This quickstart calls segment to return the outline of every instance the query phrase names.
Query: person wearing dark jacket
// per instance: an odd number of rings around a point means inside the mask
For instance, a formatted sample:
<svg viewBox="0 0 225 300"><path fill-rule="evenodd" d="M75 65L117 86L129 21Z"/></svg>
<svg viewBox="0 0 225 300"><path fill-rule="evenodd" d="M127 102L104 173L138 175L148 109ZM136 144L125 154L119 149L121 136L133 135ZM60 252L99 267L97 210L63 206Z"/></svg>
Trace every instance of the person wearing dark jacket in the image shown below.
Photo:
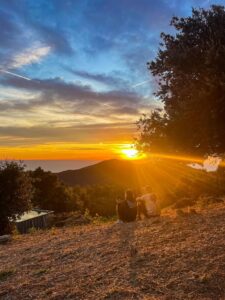
<svg viewBox="0 0 225 300"><path fill-rule="evenodd" d="M125 199L123 200L117 200L117 208L118 222L132 222L136 220L137 212L137 204L134 196L132 191L131 190L127 190L125 193Z"/></svg>

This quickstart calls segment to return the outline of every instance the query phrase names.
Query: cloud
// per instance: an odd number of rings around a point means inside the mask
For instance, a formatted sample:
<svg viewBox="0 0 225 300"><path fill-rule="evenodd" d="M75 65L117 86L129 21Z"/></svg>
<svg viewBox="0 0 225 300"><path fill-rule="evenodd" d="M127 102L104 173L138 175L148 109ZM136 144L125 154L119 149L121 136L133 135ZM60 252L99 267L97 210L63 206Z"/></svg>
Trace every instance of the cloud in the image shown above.
<svg viewBox="0 0 225 300"><path fill-rule="evenodd" d="M75 70L69 67L65 67L63 68L72 74L73 74L76 76L89 80L101 83L111 87L115 87L124 89L128 87L128 81L125 80L117 76L104 73L92 73L87 71L79 70Z"/></svg>
<svg viewBox="0 0 225 300"><path fill-rule="evenodd" d="M47 55L51 51L50 46L44 45L42 43L35 41L35 35L31 33L30 25L27 28L25 23L20 21L20 18L15 14L16 10L11 9L14 7L18 7L16 3L10 1L11 5L7 4L3 2L0 11L0 23L1 33L0 56L0 60L1 62L0 67L7 70L16 68L33 63L39 62L41 58ZM7 9L3 9L5 4Z"/></svg>
<svg viewBox="0 0 225 300"><path fill-rule="evenodd" d="M17 68L17 66L21 60L25 60L28 53L30 50L30 54L27 60L31 59L34 63L36 61L34 56L45 55L45 51L49 51L48 47L57 54L70 55L74 53L66 32L65 26L58 26L53 22L51 22L53 16L47 13L48 7L42 3L40 3L36 6L34 1L31 0L28 6L24 0L18 4L18 1L9 1L1 0L0 17L1 36L0 53L0 58L4 65L7 64L9 59L13 58L18 59L14 62ZM32 45L37 43L37 40L39 45L46 45L41 47ZM47 15L45 19L45 11ZM19 56L24 54L24 57Z"/></svg>
<svg viewBox="0 0 225 300"><path fill-rule="evenodd" d="M16 52L10 55L8 53L7 58L8 59L3 60L1 65L0 66L0 73L6 74L11 76L30 81L30 80L33 80L27 76L22 75L17 72L16 73L9 70L14 70L24 66L36 63L39 63L44 57L48 55L51 49L51 47L47 46L41 46L36 44L31 47L24 49L21 51L16 53Z"/></svg>
<svg viewBox="0 0 225 300"><path fill-rule="evenodd" d="M13 69L21 67L25 65L26 65L39 62L42 58L49 54L51 47L47 46L41 46L35 45L33 46L28 48L19 53L15 54L10 60L8 64L8 68L11 69Z"/></svg>
<svg viewBox="0 0 225 300"><path fill-rule="evenodd" d="M38 79L31 81L24 80L23 78L10 77L0 79L2 90L9 89L13 96L0 100L0 117L2 121L2 126L0 129L2 136L11 136L37 140L40 139L47 140L47 136L51 140L67 140L71 139L84 142L85 139L94 141L105 140L127 139L128 135L132 136L132 132L135 127L135 122L141 113L147 111L151 108L144 98L134 92L123 90L116 90L101 92L97 92L91 89L90 86L83 86L73 83L69 83L57 78L51 79ZM20 97L16 98L14 91L27 92L27 96L22 99ZM17 140L19 144L22 140Z"/></svg>
<svg viewBox="0 0 225 300"><path fill-rule="evenodd" d="M13 144L16 145L21 145L34 144L49 142L61 142L59 141L79 143L81 142L86 143L98 143L103 140L107 143L108 142L114 142L120 140L129 140L132 136L135 125L119 123L113 124L94 124L66 127L53 127L41 126L19 127L10 126L0 127L1 135L1 146L13 145L11 140L12 136L14 141Z"/></svg>
<svg viewBox="0 0 225 300"><path fill-rule="evenodd" d="M135 92L118 90L114 90L106 92L97 92L91 89L91 87L87 85L82 86L77 84L71 83L66 82L58 78L41 80L43 79L37 79L32 81L28 81L21 78L15 78L4 78L0 80L0 84L4 86L12 87L20 89L24 89L28 91L32 91L41 92L42 96L39 98L40 104L45 103L53 103L58 100L61 100L62 102L66 102L70 101L74 103L83 103L90 106L100 104L100 103L107 104L112 104L117 103L121 106L127 104L129 105L136 104L143 101L143 98Z"/></svg>
<svg viewBox="0 0 225 300"><path fill-rule="evenodd" d="M17 20L12 12L3 10L3 6L1 2L0 17L1 38L0 49L0 56L1 66L3 65L7 65L11 57L13 57L15 54L20 52L29 44L29 40L28 36L29 36L21 23Z"/></svg>
<svg viewBox="0 0 225 300"><path fill-rule="evenodd" d="M66 33L61 29L56 27L52 27L48 26L35 22L36 23L31 23L32 27L33 30L37 32L38 35L40 40L44 43L45 43L49 44L54 51L60 54L66 55L70 55L74 54L74 51L67 37L66 38Z"/></svg>

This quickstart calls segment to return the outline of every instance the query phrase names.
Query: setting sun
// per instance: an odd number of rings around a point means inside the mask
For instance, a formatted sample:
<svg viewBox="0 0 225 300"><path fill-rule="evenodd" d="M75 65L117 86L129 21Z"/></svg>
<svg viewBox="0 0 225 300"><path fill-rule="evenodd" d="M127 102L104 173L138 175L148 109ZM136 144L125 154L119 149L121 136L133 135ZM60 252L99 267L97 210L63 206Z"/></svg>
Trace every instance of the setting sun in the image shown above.
<svg viewBox="0 0 225 300"><path fill-rule="evenodd" d="M143 158L143 154L138 151L138 150L133 147L135 146L129 145L130 146L126 148L121 150L122 156L125 159L139 159Z"/></svg>
<svg viewBox="0 0 225 300"><path fill-rule="evenodd" d="M122 150L122 152L126 157L131 159L133 158L137 158L138 156L138 151L135 149L126 149Z"/></svg>

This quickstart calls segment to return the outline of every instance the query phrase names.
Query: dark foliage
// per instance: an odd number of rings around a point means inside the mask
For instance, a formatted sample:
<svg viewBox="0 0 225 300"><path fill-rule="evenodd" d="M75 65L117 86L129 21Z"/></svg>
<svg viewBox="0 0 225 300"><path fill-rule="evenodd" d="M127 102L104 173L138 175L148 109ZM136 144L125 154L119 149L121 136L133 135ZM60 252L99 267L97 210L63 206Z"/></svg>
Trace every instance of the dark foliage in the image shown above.
<svg viewBox="0 0 225 300"><path fill-rule="evenodd" d="M116 214L116 199L124 197L124 191L125 190L120 187L111 185L95 185L91 186L87 186L84 190L84 187L83 190L82 197L80 202L82 203L84 209L89 211L92 216L98 215L107 217L112 216Z"/></svg>
<svg viewBox="0 0 225 300"><path fill-rule="evenodd" d="M155 60L147 64L149 69L159 82L159 88L156 94L159 100L163 102L164 106L164 112L156 111L149 116L144 116L138 123L140 133L139 146L144 149L149 148L153 151L178 151L182 153L191 153L210 154L215 153L220 154L225 152L225 47L225 10L223 6L217 6L213 5L209 10L199 9L193 9L192 16L185 18L173 17L171 24L177 32L173 35L162 33L161 36L162 40L161 47Z"/></svg>
<svg viewBox="0 0 225 300"><path fill-rule="evenodd" d="M37 168L36 170L30 173L33 180L34 191L34 195L32 201L33 205L42 209L52 210L57 213L57 212L61 212L72 211L77 209L77 198L72 189L68 188L60 181L56 175L50 172L46 172L40 168Z"/></svg>
<svg viewBox="0 0 225 300"><path fill-rule="evenodd" d="M31 173L35 192L32 200L33 206L45 209L52 210L57 213L68 212L79 210L82 214L88 211L93 217L97 214L101 216L110 216L115 215L116 200L119 196L123 196L123 188L113 185L104 185L106 184L78 186L80 185L71 186L67 186L53 173L44 171L40 168L39 168L32 172Z"/></svg>
<svg viewBox="0 0 225 300"><path fill-rule="evenodd" d="M11 220L15 220L15 218L23 213L29 209L31 205L31 201L32 195L33 190L31 180L28 174L24 170L24 165L21 163L10 161L11 162L6 161L0 165L0 234L10 233L12 229L9 222L11 218Z"/></svg>

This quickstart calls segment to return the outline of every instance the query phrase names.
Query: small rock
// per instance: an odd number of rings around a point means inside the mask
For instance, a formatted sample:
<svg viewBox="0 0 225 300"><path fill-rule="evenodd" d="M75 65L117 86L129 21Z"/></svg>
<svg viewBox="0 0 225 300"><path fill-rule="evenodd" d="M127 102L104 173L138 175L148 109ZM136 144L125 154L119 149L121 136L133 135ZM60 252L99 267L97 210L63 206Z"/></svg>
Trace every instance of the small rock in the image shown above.
<svg viewBox="0 0 225 300"><path fill-rule="evenodd" d="M11 236L9 235L4 235L0 236L0 244L4 244L10 241L11 240Z"/></svg>

